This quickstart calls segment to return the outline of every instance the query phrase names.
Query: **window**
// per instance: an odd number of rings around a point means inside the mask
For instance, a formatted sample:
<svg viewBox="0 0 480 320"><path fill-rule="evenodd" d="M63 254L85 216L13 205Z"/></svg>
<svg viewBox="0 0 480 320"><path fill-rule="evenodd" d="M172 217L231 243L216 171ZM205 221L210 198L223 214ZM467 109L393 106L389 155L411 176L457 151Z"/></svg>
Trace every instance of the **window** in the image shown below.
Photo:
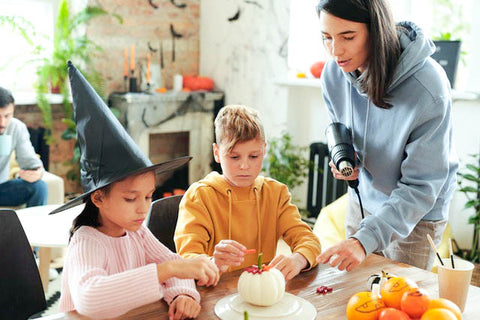
<svg viewBox="0 0 480 320"><path fill-rule="evenodd" d="M322 40L319 21L315 8L319 0L304 0L298 1L292 0L290 10L290 27L288 47L288 66L291 71L295 73L300 72L305 72L309 71L311 65L315 62L325 60L326 56Z"/></svg>
<svg viewBox="0 0 480 320"><path fill-rule="evenodd" d="M456 81L456 88L463 91L471 91L480 93L480 42L473 40L473 34L480 34L480 19L473 19L480 14L480 1L470 0L444 0L440 2L448 2L454 5L455 9L454 14L448 17L448 22L435 22L435 13L440 13L443 8L439 6L440 0L390 0L395 21L407 20L412 21L421 27L427 36L436 35L444 30L448 31L454 25L464 21L469 28L460 35L462 42L462 51L467 53L462 55L462 60L459 64ZM298 1L292 0L290 14L290 32L288 65L291 72L306 72L314 62L327 59L321 38L319 22L315 9L318 0L306 0Z"/></svg>
<svg viewBox="0 0 480 320"><path fill-rule="evenodd" d="M30 92L34 91L33 85L36 79L36 69L39 64L31 61L39 57L32 54L33 48L22 36L7 24L0 25L0 33L2 36L2 48L0 51L0 86L7 88L14 91L15 96L17 92ZM32 42L39 45L51 52L53 45L54 15L56 11L57 0L2 0L0 3L0 11L2 16L14 16L21 17L28 21L33 25L36 35Z"/></svg>

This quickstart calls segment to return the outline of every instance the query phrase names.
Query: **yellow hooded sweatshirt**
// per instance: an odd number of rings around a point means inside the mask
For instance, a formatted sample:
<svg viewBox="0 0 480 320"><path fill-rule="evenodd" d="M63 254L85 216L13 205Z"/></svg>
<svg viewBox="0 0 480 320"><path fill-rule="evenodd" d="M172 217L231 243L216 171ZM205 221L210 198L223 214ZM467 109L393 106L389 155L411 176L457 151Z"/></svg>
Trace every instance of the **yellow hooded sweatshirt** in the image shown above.
<svg viewBox="0 0 480 320"><path fill-rule="evenodd" d="M203 179L191 185L185 194L180 204L179 215L174 239L178 253L184 257L189 258L201 255L212 256L216 245L222 240L227 239L235 240L250 249L255 249L259 252L263 252L263 261L268 264L276 255L277 242L282 236L293 252L297 252L303 255L309 263L308 269L316 265L316 257L321 251L318 238L314 235L309 226L301 220L297 207L291 203L291 197L286 185L270 178L258 176L250 187L233 187L228 184L222 175L212 172ZM257 263L257 254L248 254L240 266L230 268L229 271L245 268Z"/></svg>

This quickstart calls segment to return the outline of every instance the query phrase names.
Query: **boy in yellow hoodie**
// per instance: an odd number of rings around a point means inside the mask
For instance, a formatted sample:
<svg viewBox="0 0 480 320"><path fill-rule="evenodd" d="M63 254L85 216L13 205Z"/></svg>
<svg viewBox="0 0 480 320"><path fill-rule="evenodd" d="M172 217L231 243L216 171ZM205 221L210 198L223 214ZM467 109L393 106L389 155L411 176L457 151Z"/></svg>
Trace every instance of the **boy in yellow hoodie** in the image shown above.
<svg viewBox="0 0 480 320"><path fill-rule="evenodd" d="M221 109L215 120L215 131L216 141L213 145L214 158L221 166L224 175L213 172L189 187L180 204L179 215L174 239L178 253L186 258L202 255L211 257L222 272L240 269L256 264L257 254L246 254L246 249L255 249L257 253L263 252L263 261L268 262L282 272L286 280L290 280L303 270L307 270L316 265L316 257L320 252L320 243L307 224L302 222L297 207L291 203L291 197L286 185L270 178L259 176L266 151L266 145L263 125L256 111L245 106L230 105ZM290 256L276 255L277 240L284 239L294 253Z"/></svg>

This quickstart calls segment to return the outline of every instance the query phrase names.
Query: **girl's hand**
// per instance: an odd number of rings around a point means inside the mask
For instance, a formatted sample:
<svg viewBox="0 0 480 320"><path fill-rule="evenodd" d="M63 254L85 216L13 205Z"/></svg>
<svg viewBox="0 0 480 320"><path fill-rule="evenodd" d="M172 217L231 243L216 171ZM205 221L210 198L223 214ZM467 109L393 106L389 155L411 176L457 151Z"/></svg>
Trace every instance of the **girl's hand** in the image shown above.
<svg viewBox="0 0 480 320"><path fill-rule="evenodd" d="M352 175L348 177L346 177L338 171L332 160L330 160L329 165L331 169L332 175L333 173L334 178L341 180L354 180L358 179L359 171L358 166L355 166L354 171Z"/></svg>
<svg viewBox="0 0 480 320"><path fill-rule="evenodd" d="M185 295L178 295L173 301L170 305L168 313L169 320L180 320L193 318L197 317L200 311L201 307L199 303L189 296Z"/></svg>
<svg viewBox="0 0 480 320"><path fill-rule="evenodd" d="M307 268L308 262L304 256L299 253L295 253L290 256L279 255L274 258L269 265L272 265L280 271L281 271L287 281L293 278L301 272L306 266Z"/></svg>
<svg viewBox="0 0 480 320"><path fill-rule="evenodd" d="M169 278L174 277L182 279L194 279L198 280L197 284L201 286L205 285L206 286L217 285L219 278L219 271L216 265L210 261L207 257L200 256L192 259L183 259L173 260L157 265L157 270L159 282L163 282Z"/></svg>
<svg viewBox="0 0 480 320"><path fill-rule="evenodd" d="M245 251L247 248L241 244L236 241L232 240L221 240L215 247L213 255L213 260L221 272L225 272L229 266L239 266L244 260Z"/></svg>

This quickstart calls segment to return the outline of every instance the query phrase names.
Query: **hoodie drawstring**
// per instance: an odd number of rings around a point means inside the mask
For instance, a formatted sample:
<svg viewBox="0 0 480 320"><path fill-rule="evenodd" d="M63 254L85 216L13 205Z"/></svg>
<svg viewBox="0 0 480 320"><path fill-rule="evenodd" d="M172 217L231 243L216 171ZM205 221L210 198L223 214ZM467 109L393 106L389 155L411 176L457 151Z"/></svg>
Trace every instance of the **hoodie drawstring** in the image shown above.
<svg viewBox="0 0 480 320"><path fill-rule="evenodd" d="M260 205L259 200L258 191L257 187L255 187L253 188L256 200L257 221L258 229L257 245L258 249L258 253L260 253L262 252L261 241L261 226L260 209Z"/></svg>
<svg viewBox="0 0 480 320"><path fill-rule="evenodd" d="M231 229L232 205L232 193L230 189L228 189L227 192L229 200L229 207L228 224L228 239L231 240Z"/></svg>

